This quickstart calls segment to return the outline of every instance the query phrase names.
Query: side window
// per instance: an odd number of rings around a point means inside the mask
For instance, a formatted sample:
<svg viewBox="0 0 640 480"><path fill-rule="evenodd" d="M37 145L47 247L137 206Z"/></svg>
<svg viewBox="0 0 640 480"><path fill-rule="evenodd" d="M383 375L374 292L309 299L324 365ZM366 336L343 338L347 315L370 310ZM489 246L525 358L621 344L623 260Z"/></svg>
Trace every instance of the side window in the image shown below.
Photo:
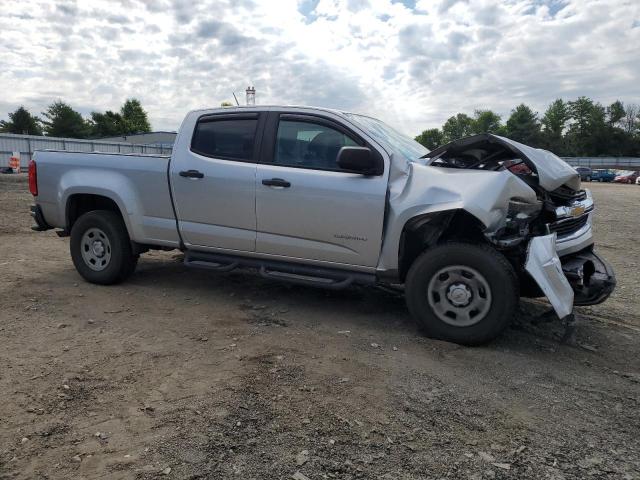
<svg viewBox="0 0 640 480"><path fill-rule="evenodd" d="M279 122L276 141L273 163L279 165L287 166L304 167L314 169L339 170L336 162L338 153L341 147L358 145L352 138L341 132L332 128L316 123L283 120Z"/></svg>
<svg viewBox="0 0 640 480"><path fill-rule="evenodd" d="M254 143L257 124L257 119L234 119L226 118L224 119L203 119L197 123L191 143L191 150L196 153L217 158L237 160L253 160Z"/></svg>

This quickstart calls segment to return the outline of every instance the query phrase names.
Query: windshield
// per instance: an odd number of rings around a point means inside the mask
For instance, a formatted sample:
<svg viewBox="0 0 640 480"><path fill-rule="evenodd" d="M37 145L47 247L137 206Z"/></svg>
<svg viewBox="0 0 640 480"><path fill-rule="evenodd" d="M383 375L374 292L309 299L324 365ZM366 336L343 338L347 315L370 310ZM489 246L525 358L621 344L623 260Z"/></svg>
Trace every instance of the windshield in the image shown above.
<svg viewBox="0 0 640 480"><path fill-rule="evenodd" d="M395 130L379 120L369 117L361 115L349 113L344 113L347 117L362 128L368 133L386 149L388 154L400 154L410 161L416 161L421 157L430 151L429 150L411 138Z"/></svg>

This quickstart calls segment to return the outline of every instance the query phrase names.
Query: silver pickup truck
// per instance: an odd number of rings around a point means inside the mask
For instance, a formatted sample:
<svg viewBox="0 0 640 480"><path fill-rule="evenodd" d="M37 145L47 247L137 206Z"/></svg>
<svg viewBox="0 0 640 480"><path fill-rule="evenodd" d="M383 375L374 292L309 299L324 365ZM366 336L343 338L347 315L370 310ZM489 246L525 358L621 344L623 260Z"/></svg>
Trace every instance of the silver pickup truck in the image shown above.
<svg viewBox="0 0 640 480"><path fill-rule="evenodd" d="M103 153L37 152L29 167L29 185L36 202L32 209L36 230L58 229L61 236L70 235L70 253L76 269L89 283L110 284L122 281L134 271L139 255L151 249L182 249L185 265L225 272L238 267L256 268L266 278L336 289L355 283L393 286L404 290L409 311L428 335L464 344L480 344L497 336L513 319L520 296L547 297L559 318L572 319L573 306L604 302L616 284L611 267L593 251L592 220L594 205L589 191L581 189L579 174L554 154L490 134L468 137L431 151L374 118L332 110L306 107L256 106L192 111L185 117L170 157Z"/></svg>

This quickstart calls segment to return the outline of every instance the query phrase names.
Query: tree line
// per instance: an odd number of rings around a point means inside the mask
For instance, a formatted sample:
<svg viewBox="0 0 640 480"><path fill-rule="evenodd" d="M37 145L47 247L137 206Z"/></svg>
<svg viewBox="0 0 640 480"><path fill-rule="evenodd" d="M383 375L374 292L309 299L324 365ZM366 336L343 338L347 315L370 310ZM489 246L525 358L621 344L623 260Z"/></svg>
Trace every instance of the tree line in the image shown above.
<svg viewBox="0 0 640 480"><path fill-rule="evenodd" d="M523 103L512 110L506 122L502 123L502 117L491 110L476 110L471 117L464 113L459 113L449 118L441 128L427 129L417 136L416 140L430 150L459 138L479 133L494 133L534 147L547 149L560 156L640 156L640 106L633 104L624 104L619 100L606 107L584 96L572 101L558 99L551 103L542 116Z"/></svg>
<svg viewBox="0 0 640 480"><path fill-rule="evenodd" d="M489 109L476 110L471 116L464 113L459 113L449 118L441 128L426 129L415 139L430 150L456 139L479 133L492 133L504 136L528 145L549 150L561 156L640 156L640 106L633 104L624 104L618 100L606 107L586 96L572 101L558 99L551 103L542 116L523 103L512 110L504 124L500 115ZM151 128L148 117L139 100L131 98L125 101L119 111L92 112L86 119L69 105L61 100L52 103L42 114L42 118L33 115L23 106L8 114L9 119L0 121L0 132L74 138L97 138L150 132Z"/></svg>
<svg viewBox="0 0 640 480"><path fill-rule="evenodd" d="M91 112L90 118L85 118L68 104L60 100L53 102L42 114L42 118L32 114L23 106L8 114L8 120L0 120L0 132L33 135L45 135L55 137L62 137L83 139L108 137L151 132L151 127L148 117L139 100L132 98L125 101L119 111Z"/></svg>

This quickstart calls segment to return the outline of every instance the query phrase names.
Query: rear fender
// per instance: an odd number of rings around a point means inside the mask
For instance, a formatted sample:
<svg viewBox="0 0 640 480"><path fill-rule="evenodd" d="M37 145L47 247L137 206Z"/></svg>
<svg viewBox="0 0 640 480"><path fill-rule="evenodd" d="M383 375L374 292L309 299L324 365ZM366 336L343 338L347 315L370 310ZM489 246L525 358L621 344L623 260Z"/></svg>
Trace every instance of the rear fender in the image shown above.
<svg viewBox="0 0 640 480"><path fill-rule="evenodd" d="M140 209L140 203L133 184L126 176L114 171L107 170L83 169L76 168L63 174L60 179L57 195L60 210L58 218L65 219L65 228L68 228L68 211L69 201L72 196L78 194L100 195L113 201L119 209L131 240L139 241L143 236L141 229L142 222L135 220L141 220Z"/></svg>

